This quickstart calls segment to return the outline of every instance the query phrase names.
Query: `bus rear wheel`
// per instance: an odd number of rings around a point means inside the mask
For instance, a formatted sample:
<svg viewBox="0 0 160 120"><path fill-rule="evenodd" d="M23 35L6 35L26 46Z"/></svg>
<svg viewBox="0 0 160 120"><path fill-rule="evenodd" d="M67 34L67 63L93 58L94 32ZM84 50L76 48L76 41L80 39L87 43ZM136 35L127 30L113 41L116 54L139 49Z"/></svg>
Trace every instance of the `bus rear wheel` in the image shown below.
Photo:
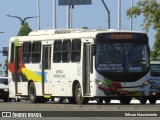
<svg viewBox="0 0 160 120"><path fill-rule="evenodd" d="M88 103L88 99L83 97L82 96L82 90L80 84L78 83L75 88L75 99L77 104L87 104Z"/></svg>
<svg viewBox="0 0 160 120"><path fill-rule="evenodd" d="M29 86L29 98L32 103L37 103L38 101L38 97L37 99L36 92L35 85L32 81Z"/></svg>

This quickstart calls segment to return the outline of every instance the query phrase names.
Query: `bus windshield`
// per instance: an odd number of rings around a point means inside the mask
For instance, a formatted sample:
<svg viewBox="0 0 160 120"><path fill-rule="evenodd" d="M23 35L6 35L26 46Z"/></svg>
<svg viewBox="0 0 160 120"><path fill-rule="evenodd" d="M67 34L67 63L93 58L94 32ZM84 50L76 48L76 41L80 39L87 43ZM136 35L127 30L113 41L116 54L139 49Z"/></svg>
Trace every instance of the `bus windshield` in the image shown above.
<svg viewBox="0 0 160 120"><path fill-rule="evenodd" d="M107 73L109 73L108 76L110 76L112 72L115 76L115 73L117 73L121 76L124 72L127 76L127 72L128 74L137 73L143 73L147 71L149 67L149 59L148 48L146 44L128 43L111 43L107 44L98 44L96 48L96 68L97 70L100 74L107 75Z"/></svg>

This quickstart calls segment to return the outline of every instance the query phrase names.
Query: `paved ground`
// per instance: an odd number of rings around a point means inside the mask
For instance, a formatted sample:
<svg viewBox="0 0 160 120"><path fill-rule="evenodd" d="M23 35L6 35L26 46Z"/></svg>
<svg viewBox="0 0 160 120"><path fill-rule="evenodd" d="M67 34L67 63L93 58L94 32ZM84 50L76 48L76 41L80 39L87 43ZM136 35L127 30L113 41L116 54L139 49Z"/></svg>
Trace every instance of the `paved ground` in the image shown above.
<svg viewBox="0 0 160 120"><path fill-rule="evenodd" d="M8 103L0 101L0 111L160 111L160 101L159 101L154 105L152 105L148 103L144 105L142 105L136 100L132 100L131 104L129 105L121 105L117 99L117 101L113 100L112 100L111 104L105 105L107 104L98 104L94 101L92 101L88 104L84 105L71 104L67 103L58 104L57 102L52 102L50 101L46 103L33 104L29 102L31 101L12 102L8 102Z"/></svg>
<svg viewBox="0 0 160 120"><path fill-rule="evenodd" d="M141 105L138 101L134 100L133 99L130 105L122 105L117 101L113 100L109 105L104 104L98 105L95 101L91 101L90 104L84 105L71 104L65 103L59 104L56 102L50 102L52 101L42 104L33 104L29 102L31 101L11 102L6 103L2 101L0 101L0 108L1 114L6 111L8 112L12 112L12 118L7 117L2 119L8 120L12 119L17 120L21 119L21 117L17 117L18 114L14 114L13 112L18 113L25 115L28 117L28 113L40 113L42 116L43 117L48 115L53 117L54 115L54 119L60 120L84 120L84 118L90 120L106 120L106 116L108 120L114 120L117 118L120 120L124 119L128 120L133 118L132 116L126 117L125 114L126 113L132 114L139 113L143 114L144 112L148 114L153 114L154 113L160 116L160 101L156 102L158 103L154 105L152 105L148 103L145 105ZM140 120L144 118L146 120L146 118L149 119L153 118L151 119L153 120L159 118L157 117L147 117L137 117L141 119ZM72 116L76 116L76 118L75 119L71 118L73 119L69 118ZM39 118L39 120L43 119L45 118ZM50 117L46 119L51 119L51 117ZM102 110L103 112L103 113L101 112ZM61 112L56 112L59 111ZM89 112L92 111L94 112Z"/></svg>

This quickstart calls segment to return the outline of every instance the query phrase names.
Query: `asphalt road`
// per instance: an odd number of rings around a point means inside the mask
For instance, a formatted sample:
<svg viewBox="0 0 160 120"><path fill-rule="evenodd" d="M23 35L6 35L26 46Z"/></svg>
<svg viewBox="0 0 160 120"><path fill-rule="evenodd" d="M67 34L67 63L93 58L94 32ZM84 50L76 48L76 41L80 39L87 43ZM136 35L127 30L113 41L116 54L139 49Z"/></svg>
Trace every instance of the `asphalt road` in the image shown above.
<svg viewBox="0 0 160 120"><path fill-rule="evenodd" d="M98 104L95 102L90 102L89 104L83 105L71 104L67 103L63 103L59 104L60 103L50 101L46 103L42 103L34 104L30 103L30 101L12 102L4 102L0 101L0 111L160 111L160 104L159 102L154 105L152 105L148 103L144 105L142 105L138 102L136 101L132 101L130 105L122 105L116 101L116 102L114 101L110 104L107 105L103 103L104 104Z"/></svg>
<svg viewBox="0 0 160 120"><path fill-rule="evenodd" d="M12 120L26 119L28 119L24 117L30 117L30 119L37 119L37 118L32 118L36 114L38 118L38 119L38 120L49 119L56 120L86 120L84 119L91 120L106 120L106 118L110 120L114 120L118 118L119 120L123 119L130 120L134 119L135 120L134 116L127 116L125 114L129 115L133 114L133 115L138 113L143 114L145 111L145 113L154 115L154 113L158 115L156 116L135 116L137 118L141 120L142 119L146 119L158 120L160 116L160 101L157 101L157 104L153 105L152 105L148 103L145 105L141 105L138 101L134 100L133 99L130 105L122 105L117 101L112 101L110 105L103 104L99 105L94 101L92 101L88 104L84 105L70 104L66 102L59 104L60 103L50 101L46 103L40 104L33 104L28 101L14 102L10 102L6 103L2 101L0 101L0 109L1 113L0 117L2 114L2 112L11 112L12 116L13 117L3 117L4 120L9 120L14 119ZM39 117L43 116L42 117L42 118ZM48 116L47 117L47 118L44 117Z"/></svg>

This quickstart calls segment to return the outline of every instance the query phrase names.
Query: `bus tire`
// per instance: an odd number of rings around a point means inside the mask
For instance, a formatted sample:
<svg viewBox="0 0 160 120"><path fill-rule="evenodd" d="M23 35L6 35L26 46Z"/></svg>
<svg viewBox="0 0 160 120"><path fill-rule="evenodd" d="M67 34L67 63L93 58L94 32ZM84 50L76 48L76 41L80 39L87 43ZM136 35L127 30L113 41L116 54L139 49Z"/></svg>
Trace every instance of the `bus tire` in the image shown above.
<svg viewBox="0 0 160 120"><path fill-rule="evenodd" d="M157 100L155 99L157 98L149 98L150 105L151 104L155 104Z"/></svg>
<svg viewBox="0 0 160 120"><path fill-rule="evenodd" d="M140 97L139 100L141 104L146 104L147 100L145 97Z"/></svg>
<svg viewBox="0 0 160 120"><path fill-rule="evenodd" d="M37 103L38 101L38 97L37 99L36 92L35 85L32 81L29 86L29 98L32 103Z"/></svg>
<svg viewBox="0 0 160 120"><path fill-rule="evenodd" d="M88 99L83 97L82 96L82 90L79 82L77 85L76 83L75 90L75 99L77 104L87 104L88 103Z"/></svg>
<svg viewBox="0 0 160 120"><path fill-rule="evenodd" d="M130 104L130 103L132 99L133 98L130 97L126 98L120 98L120 103L125 105Z"/></svg>

